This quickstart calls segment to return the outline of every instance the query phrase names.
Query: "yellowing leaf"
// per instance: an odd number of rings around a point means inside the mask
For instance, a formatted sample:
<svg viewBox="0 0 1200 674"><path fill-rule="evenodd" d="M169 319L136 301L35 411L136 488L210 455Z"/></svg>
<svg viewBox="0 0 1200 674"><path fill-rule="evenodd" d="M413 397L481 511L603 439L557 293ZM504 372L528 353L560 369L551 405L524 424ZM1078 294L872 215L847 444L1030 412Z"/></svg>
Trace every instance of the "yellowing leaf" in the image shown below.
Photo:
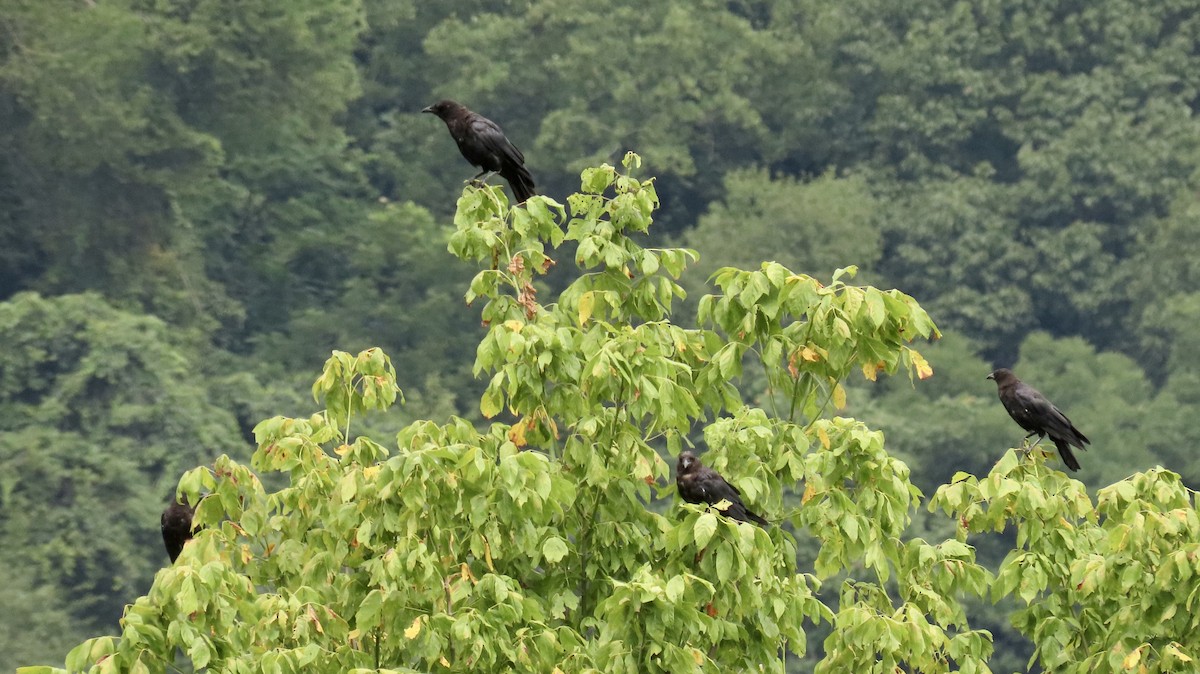
<svg viewBox="0 0 1200 674"><path fill-rule="evenodd" d="M652 469L648 460L643 456L638 456L635 462L634 475L635 479L644 480L652 475Z"/></svg>
<svg viewBox="0 0 1200 674"><path fill-rule="evenodd" d="M834 388L832 395L832 401L836 409L840 410L845 408L846 404L846 391L839 382Z"/></svg>
<svg viewBox="0 0 1200 674"><path fill-rule="evenodd" d="M440 656L439 663L443 666L448 668L451 666L449 661L444 657L446 656L442 656L441 658Z"/></svg>
<svg viewBox="0 0 1200 674"><path fill-rule="evenodd" d="M501 412L501 393L497 390L494 391L490 389L485 392L481 398L480 409L485 418L492 418Z"/></svg>
<svg viewBox="0 0 1200 674"><path fill-rule="evenodd" d="M817 431L818 436L823 448L828 449L830 448L831 444L830 438L823 427L819 427Z"/></svg>
<svg viewBox="0 0 1200 674"><path fill-rule="evenodd" d="M346 444L342 444L333 451L339 456L344 456L351 451L351 447Z"/></svg>
<svg viewBox="0 0 1200 674"><path fill-rule="evenodd" d="M581 326L587 323L593 313L595 300L594 291L589 291L584 293L580 298L579 305L579 322Z"/></svg>
<svg viewBox="0 0 1200 674"><path fill-rule="evenodd" d="M420 632L422 627L422 623L424 616L418 616L407 629L404 630L404 634L405 638L410 640L416 638Z"/></svg>
<svg viewBox="0 0 1200 674"><path fill-rule="evenodd" d="M693 659L696 665L702 665L704 661L704 654L699 650L694 648L691 650Z"/></svg>
<svg viewBox="0 0 1200 674"><path fill-rule="evenodd" d="M862 371L865 378L870 381L876 381L877 367L874 363L867 363L862 366Z"/></svg>
<svg viewBox="0 0 1200 674"><path fill-rule="evenodd" d="M348 473L342 478L340 486L341 498L343 502L348 502L353 499L357 492L357 476L353 473Z"/></svg>
<svg viewBox="0 0 1200 674"><path fill-rule="evenodd" d="M800 357L809 362L817 362L820 358L820 354L816 350L809 346L806 346L800 350Z"/></svg>
<svg viewBox="0 0 1200 674"><path fill-rule="evenodd" d="M925 358L915 350L910 350L910 355L912 363L917 371L918 378L923 380L933 376L933 370Z"/></svg>
<svg viewBox="0 0 1200 674"><path fill-rule="evenodd" d="M525 437L528 426L523 420L511 426L507 435L509 440L518 448L526 446L527 442Z"/></svg>
<svg viewBox="0 0 1200 674"><path fill-rule="evenodd" d="M811 483L807 483L804 493L802 496L802 505L807 504L811 499L815 497L816 491Z"/></svg>
<svg viewBox="0 0 1200 674"><path fill-rule="evenodd" d="M514 333L520 333L524 327L523 323L515 319L511 319L504 322L504 326Z"/></svg>
<svg viewBox="0 0 1200 674"><path fill-rule="evenodd" d="M1141 658L1142 647L1139 647L1127 655L1123 660L1122 667L1126 670L1131 670L1137 666Z"/></svg>
<svg viewBox="0 0 1200 674"><path fill-rule="evenodd" d="M1193 659L1179 650L1176 643L1172 642L1163 650L1168 654L1184 663L1191 662Z"/></svg>

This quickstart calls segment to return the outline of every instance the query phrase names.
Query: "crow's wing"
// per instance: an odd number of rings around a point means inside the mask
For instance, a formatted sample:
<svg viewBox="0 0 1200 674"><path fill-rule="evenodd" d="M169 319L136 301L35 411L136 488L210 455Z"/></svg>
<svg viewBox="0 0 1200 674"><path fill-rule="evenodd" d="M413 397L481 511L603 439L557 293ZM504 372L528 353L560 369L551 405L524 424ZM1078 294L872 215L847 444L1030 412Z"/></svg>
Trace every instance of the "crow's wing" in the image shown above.
<svg viewBox="0 0 1200 674"><path fill-rule="evenodd" d="M1014 412L1006 399L1005 405L1020 425L1030 431L1035 431L1048 435L1053 439L1062 439L1081 448L1083 442L1088 442L1063 413L1037 390L1021 382L1014 389L1012 399L1019 412Z"/></svg>
<svg viewBox="0 0 1200 674"><path fill-rule="evenodd" d="M489 119L475 113L469 121L469 137L474 140L480 154L487 157L487 164L480 162L474 162L488 169L499 172L510 166L523 166L525 159L522 152L509 141L499 126Z"/></svg>
<svg viewBox="0 0 1200 674"><path fill-rule="evenodd" d="M740 492L722 476L711 468L705 467L698 472L709 499L709 503L714 504L724 499L737 504L741 504Z"/></svg>

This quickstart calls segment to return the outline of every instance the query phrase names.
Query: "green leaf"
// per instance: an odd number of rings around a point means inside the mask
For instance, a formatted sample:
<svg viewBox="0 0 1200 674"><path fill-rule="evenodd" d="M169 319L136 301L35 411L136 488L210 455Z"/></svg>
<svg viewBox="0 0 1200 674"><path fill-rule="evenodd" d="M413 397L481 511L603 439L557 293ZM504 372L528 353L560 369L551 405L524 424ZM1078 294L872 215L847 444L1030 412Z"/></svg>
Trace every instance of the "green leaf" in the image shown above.
<svg viewBox="0 0 1200 674"><path fill-rule="evenodd" d="M683 596L686 588L683 576L678 575L671 578L668 582L666 588L667 597L669 601L676 602Z"/></svg>
<svg viewBox="0 0 1200 674"><path fill-rule="evenodd" d="M733 575L733 569L735 558L733 549L727 544L717 548L715 558L715 566L718 580L723 583L728 581Z"/></svg>
<svg viewBox="0 0 1200 674"><path fill-rule="evenodd" d="M876 328L881 327L886 320L886 311L883 298L877 289L871 288L866 291L865 302L866 314L872 325Z"/></svg>
<svg viewBox="0 0 1200 674"><path fill-rule="evenodd" d="M496 387L489 387L484 393L480 402L480 410L485 418L493 418L499 414L502 410L503 400L503 393Z"/></svg>
<svg viewBox="0 0 1200 674"><path fill-rule="evenodd" d="M845 532L848 539L852 541L858 541L858 523L855 517L851 516L846 516L842 521L842 527Z"/></svg>
<svg viewBox="0 0 1200 674"><path fill-rule="evenodd" d="M704 549L716 532L718 521L717 516L710 512L705 512L698 517L693 528L693 533L697 548Z"/></svg>
<svg viewBox="0 0 1200 674"><path fill-rule="evenodd" d="M192 660L193 664L196 668L204 668L209 664L212 654L208 642L204 639L198 639L191 644L188 650L188 654Z"/></svg>
<svg viewBox="0 0 1200 674"><path fill-rule="evenodd" d="M542 552L547 561L551 563L556 563L562 560L568 554L568 548L566 542L558 537L549 537L542 546Z"/></svg>

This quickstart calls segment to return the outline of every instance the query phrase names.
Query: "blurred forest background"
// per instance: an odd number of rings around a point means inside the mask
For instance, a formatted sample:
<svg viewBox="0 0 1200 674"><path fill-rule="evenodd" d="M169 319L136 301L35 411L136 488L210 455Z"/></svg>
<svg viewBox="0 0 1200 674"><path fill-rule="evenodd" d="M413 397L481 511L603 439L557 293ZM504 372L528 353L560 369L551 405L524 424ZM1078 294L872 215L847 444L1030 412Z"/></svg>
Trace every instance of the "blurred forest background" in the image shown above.
<svg viewBox="0 0 1200 674"><path fill-rule="evenodd" d="M927 495L959 470L981 474L1023 434L1003 411L985 374L1008 365L1063 408L1094 443L1077 476L1093 489L1159 463L1200 485L1200 359L1200 119L1200 0L926 0L663 0L655 2L556 0L0 0L0 569L0 667L60 662L68 649L87 636L115 632L122 609L166 562L157 521L182 471L225 453L247 459L250 428L264 417L313 410L308 388L330 350L382 346L393 358L408 400L399 418L376 419L375 432L455 414L481 422L471 365L482 328L462 296L473 270L453 263L445 249L455 199L474 170L461 158L441 122L418 111L440 98L454 98L500 123L524 153L541 191L561 201L578 186L578 170L636 150L664 201L653 236L700 251L701 263L684 281L693 303L716 268L772 260L824 279L838 266L859 265L859 280L908 292L933 314L946 338L925 351L937 374L928 381L861 382L845 412L881 429ZM997 640L996 670L1023 669L1030 647L1008 629L1004 606L981 608ZM952 524L926 516L928 528L950 535ZM980 561L998 563L982 543Z"/></svg>

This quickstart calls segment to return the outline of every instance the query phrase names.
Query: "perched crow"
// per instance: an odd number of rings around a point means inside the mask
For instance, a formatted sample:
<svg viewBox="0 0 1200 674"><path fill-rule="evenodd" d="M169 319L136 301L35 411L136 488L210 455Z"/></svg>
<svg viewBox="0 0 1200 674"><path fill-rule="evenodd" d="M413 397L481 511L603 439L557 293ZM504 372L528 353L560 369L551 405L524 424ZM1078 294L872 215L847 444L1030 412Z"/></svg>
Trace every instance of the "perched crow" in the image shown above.
<svg viewBox="0 0 1200 674"><path fill-rule="evenodd" d="M742 522L752 521L764 527L769 523L757 514L749 511L741 501L740 492L714 470L703 465L691 451L683 451L679 457L677 467L677 486L680 496L689 503L714 505L723 500L729 501L730 505L724 512L727 516Z"/></svg>
<svg viewBox="0 0 1200 674"><path fill-rule="evenodd" d="M186 504L175 502L166 508L161 517L161 527L164 544L172 563L176 560L183 548L186 541L192 538L193 531L192 524L194 513L194 508Z"/></svg>
<svg viewBox="0 0 1200 674"><path fill-rule="evenodd" d="M1021 381L1008 369L997 369L986 377L997 383L999 398L1009 415L1024 429L1029 432L1026 438L1036 434L1040 440L1047 435L1055 444L1062 459L1068 468L1076 472L1081 467L1070 449L1072 445L1082 450L1090 442L1061 411L1036 390Z"/></svg>
<svg viewBox="0 0 1200 674"><path fill-rule="evenodd" d="M524 155L507 138L497 124L453 101L443 100L422 110L422 112L434 114L445 122L462 155L473 165L482 169L473 179L478 179L486 174L498 173L509 183L518 204L536 194L533 178L524 165Z"/></svg>

